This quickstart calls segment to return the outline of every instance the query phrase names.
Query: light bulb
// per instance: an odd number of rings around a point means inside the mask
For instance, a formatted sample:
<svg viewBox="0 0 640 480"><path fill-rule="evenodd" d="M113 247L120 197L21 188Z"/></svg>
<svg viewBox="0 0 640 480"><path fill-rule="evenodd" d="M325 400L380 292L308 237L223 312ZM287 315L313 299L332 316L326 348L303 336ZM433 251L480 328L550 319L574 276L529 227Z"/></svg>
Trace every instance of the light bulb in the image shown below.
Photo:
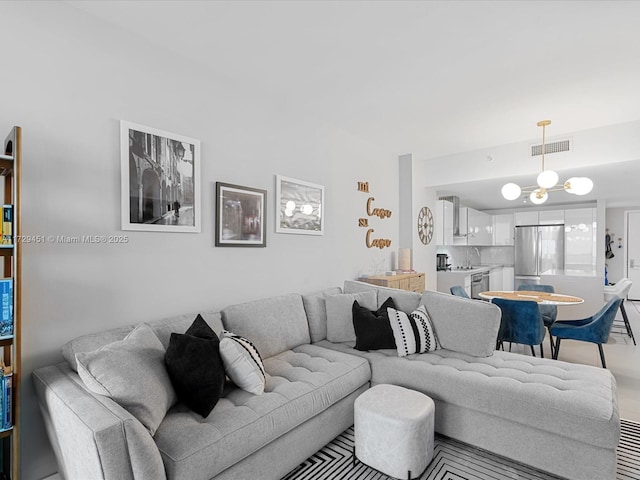
<svg viewBox="0 0 640 480"><path fill-rule="evenodd" d="M513 183L506 183L502 188L501 192L504 198L508 200L514 200L518 198L521 194L521 188L517 184Z"/></svg>
<svg viewBox="0 0 640 480"><path fill-rule="evenodd" d="M579 195L585 195L589 193L593 188L593 181L587 177L571 177L565 182L564 187L567 192L572 194Z"/></svg>
<svg viewBox="0 0 640 480"><path fill-rule="evenodd" d="M311 214L313 210L312 206L308 204L304 204L300 209L302 213L306 215L310 215Z"/></svg>
<svg viewBox="0 0 640 480"><path fill-rule="evenodd" d="M554 187L557 183L559 179L558 175L555 171L551 170L545 170L538 175L537 180L537 184L542 188L548 189Z"/></svg>
<svg viewBox="0 0 640 480"><path fill-rule="evenodd" d="M541 204L545 202L548 198L548 194L545 189L541 188L543 189L537 189L532 192L531 191L530 197L529 197L532 203L537 204Z"/></svg>

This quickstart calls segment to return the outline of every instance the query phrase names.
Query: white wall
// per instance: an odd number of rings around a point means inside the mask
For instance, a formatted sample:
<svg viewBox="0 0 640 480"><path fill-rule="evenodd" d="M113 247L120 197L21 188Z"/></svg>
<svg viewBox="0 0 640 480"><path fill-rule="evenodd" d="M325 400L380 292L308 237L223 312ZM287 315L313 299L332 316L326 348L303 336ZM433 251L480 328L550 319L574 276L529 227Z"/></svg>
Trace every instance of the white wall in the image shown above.
<svg viewBox="0 0 640 480"><path fill-rule="evenodd" d="M23 235L94 235L120 232L120 188L119 119L123 119L202 140L202 178L203 226L201 234L125 232L131 240L126 245L25 244L23 249L22 476L25 480L41 478L57 470L43 427L29 376L34 368L61 361L60 346L78 335L174 314L216 308L238 302L289 292L305 292L336 285L376 268L391 269L391 253L398 245L398 216L375 222L376 236L392 239L392 249L367 249L357 218L365 216L366 196L356 190L356 181L368 181L377 205L394 211L398 209L398 158L297 110L280 98L262 93L262 86L244 90L222 73L205 72L166 51L159 51L132 36L99 23L62 3L1 2L3 64L0 131L8 133L14 124L24 128L22 211ZM213 248L214 189L216 180L268 190L268 248ZM274 234L274 175L280 174L326 185L326 234L322 236Z"/></svg>
<svg viewBox="0 0 640 480"><path fill-rule="evenodd" d="M425 284L426 289L435 291L437 283L436 266L436 255L437 251L435 225L435 217L437 210L437 196L435 190L423 186L421 180L424 175L423 164L414 160L413 193L413 215L412 234L414 249L414 270L425 272ZM426 246L420 241L418 233L417 216L420 210L423 206L427 206L431 211L434 218L434 231L432 241Z"/></svg>
<svg viewBox="0 0 640 480"><path fill-rule="evenodd" d="M423 187L422 181L424 173L423 168L424 162L414 160L412 154L406 154L399 157L400 175L400 191L399 195L400 207L400 238L402 247L412 248L412 266L414 270L425 273L425 288L431 290L436 290L436 252L435 227L432 241L426 245L422 243L418 235L417 220L418 213L422 207L427 206L435 217L437 200L434 190Z"/></svg>
<svg viewBox="0 0 640 480"><path fill-rule="evenodd" d="M624 228L625 224L625 212L629 210L628 208L608 208L606 211L606 228L608 228L614 242L611 246L614 257L606 260L608 271L608 277L609 281L615 283L626 276L624 257L624 252L626 247L625 242ZM618 238L622 238L622 248L618 248Z"/></svg>

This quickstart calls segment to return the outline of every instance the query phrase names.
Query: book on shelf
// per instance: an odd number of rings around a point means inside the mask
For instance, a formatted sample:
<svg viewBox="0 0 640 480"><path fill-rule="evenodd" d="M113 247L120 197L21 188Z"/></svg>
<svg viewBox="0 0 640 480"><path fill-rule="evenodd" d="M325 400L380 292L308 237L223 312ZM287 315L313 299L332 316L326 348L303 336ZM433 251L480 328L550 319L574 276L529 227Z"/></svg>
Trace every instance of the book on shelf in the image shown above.
<svg viewBox="0 0 640 480"><path fill-rule="evenodd" d="M13 370L12 366L6 366L3 360L0 359L0 429L5 430L10 429L13 425L12 419L13 409L12 405L13 389Z"/></svg>
<svg viewBox="0 0 640 480"><path fill-rule="evenodd" d="M6 409L5 400L5 383L4 370L2 366L0 366L0 431L5 429L4 425L5 421L5 413Z"/></svg>
<svg viewBox="0 0 640 480"><path fill-rule="evenodd" d="M1 245L13 245L13 205L2 205L2 230Z"/></svg>
<svg viewBox="0 0 640 480"><path fill-rule="evenodd" d="M13 333L13 282L12 278L0 278L0 338L12 337Z"/></svg>
<svg viewBox="0 0 640 480"><path fill-rule="evenodd" d="M3 397L3 422L2 429L10 429L13 425L12 419L13 411L12 405L13 389L13 376L12 367L5 367L3 369L2 385Z"/></svg>

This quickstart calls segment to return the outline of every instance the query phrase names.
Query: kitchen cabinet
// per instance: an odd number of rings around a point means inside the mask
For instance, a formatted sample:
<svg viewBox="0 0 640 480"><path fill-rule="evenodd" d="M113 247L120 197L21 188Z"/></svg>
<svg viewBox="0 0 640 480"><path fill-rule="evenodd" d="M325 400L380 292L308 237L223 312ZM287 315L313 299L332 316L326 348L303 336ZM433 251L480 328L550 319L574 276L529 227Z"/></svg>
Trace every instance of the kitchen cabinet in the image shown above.
<svg viewBox="0 0 640 480"><path fill-rule="evenodd" d="M490 267L478 267L468 270L438 271L437 274L437 282L436 287L437 291L445 293L450 293L450 288L457 285L463 287L467 294L471 297L472 295L472 280L474 276L480 275L484 283L486 275L486 285L476 285L480 289L477 291L485 291L490 289Z"/></svg>
<svg viewBox="0 0 640 480"><path fill-rule="evenodd" d="M498 291L504 289L503 284L504 284L503 279L503 267L494 267L490 269L489 282L489 289L493 291Z"/></svg>
<svg viewBox="0 0 640 480"><path fill-rule="evenodd" d="M463 286L468 296L470 297L472 296L471 285L471 275L466 275L464 279Z"/></svg>
<svg viewBox="0 0 640 480"><path fill-rule="evenodd" d="M564 210L540 210L539 213L539 225L555 225L559 224L561 225L565 223L564 214Z"/></svg>
<svg viewBox="0 0 640 480"><path fill-rule="evenodd" d="M503 281L503 290L514 290L515 286L514 267L503 267L502 271Z"/></svg>
<svg viewBox="0 0 640 480"><path fill-rule="evenodd" d="M421 293L425 290L425 273L412 273L411 274L379 275L360 278L361 281L375 285L390 288L405 290Z"/></svg>
<svg viewBox="0 0 640 480"><path fill-rule="evenodd" d="M493 245L514 245L514 214L501 214L499 215L493 215L492 221L493 225Z"/></svg>
<svg viewBox="0 0 640 480"><path fill-rule="evenodd" d="M453 245L453 204L450 202L438 199L435 218L436 238L436 245Z"/></svg>
<svg viewBox="0 0 640 480"><path fill-rule="evenodd" d="M468 208L466 207L460 207L459 210L459 234L462 236L466 236L468 232Z"/></svg>
<svg viewBox="0 0 640 480"><path fill-rule="evenodd" d="M596 208L565 209L565 270L591 270L595 269L597 252L596 245L597 238L596 217Z"/></svg>
<svg viewBox="0 0 640 480"><path fill-rule="evenodd" d="M530 210L522 211L516 211L514 215L515 221L515 226L546 225L564 224L564 210L561 209L557 210L546 210L534 211Z"/></svg>
<svg viewBox="0 0 640 480"><path fill-rule="evenodd" d="M437 272L437 291L444 293L450 294L450 288L453 286L458 285L463 287L469 297L471 297L471 274L466 272Z"/></svg>
<svg viewBox="0 0 640 480"><path fill-rule="evenodd" d="M493 244L493 226L492 215L470 208L467 209L468 223L468 228L467 245L487 246Z"/></svg>
<svg viewBox="0 0 640 480"><path fill-rule="evenodd" d="M539 211L532 211L526 210L528 211L516 211L514 215L515 225L516 226L539 225Z"/></svg>

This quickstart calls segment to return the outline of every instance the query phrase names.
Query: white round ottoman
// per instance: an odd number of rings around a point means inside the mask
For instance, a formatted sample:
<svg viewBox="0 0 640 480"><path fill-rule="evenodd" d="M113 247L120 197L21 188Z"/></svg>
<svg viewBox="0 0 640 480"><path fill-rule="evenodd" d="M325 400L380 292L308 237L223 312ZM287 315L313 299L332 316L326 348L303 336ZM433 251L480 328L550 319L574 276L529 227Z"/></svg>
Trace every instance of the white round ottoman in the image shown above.
<svg viewBox="0 0 640 480"><path fill-rule="evenodd" d="M398 478L417 478L426 468L432 460L434 445L434 418L435 406L433 400L422 393L393 385L382 384L373 387L362 394L355 400L354 425L355 441L354 454L356 458L365 464L387 475Z"/></svg>

